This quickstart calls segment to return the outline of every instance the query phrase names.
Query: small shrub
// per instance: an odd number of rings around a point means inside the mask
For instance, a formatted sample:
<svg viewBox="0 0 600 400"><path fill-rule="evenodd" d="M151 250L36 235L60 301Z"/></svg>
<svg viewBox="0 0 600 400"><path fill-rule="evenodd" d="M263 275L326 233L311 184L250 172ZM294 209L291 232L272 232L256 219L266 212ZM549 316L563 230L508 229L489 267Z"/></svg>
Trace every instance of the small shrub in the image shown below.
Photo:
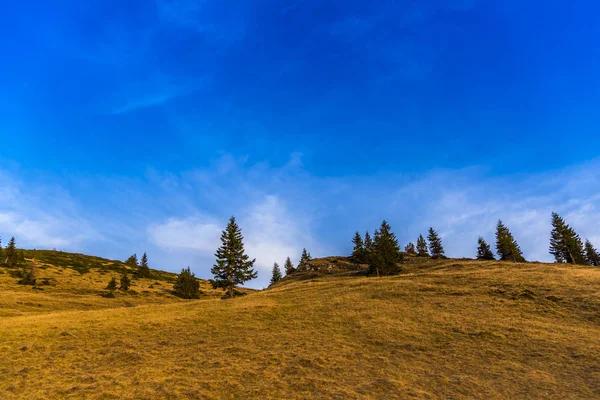
<svg viewBox="0 0 600 400"><path fill-rule="evenodd" d="M178 276L174 285L174 291L177 296L186 299L195 299L199 298L199 283L195 276L195 274L191 272L189 267L182 270Z"/></svg>
<svg viewBox="0 0 600 400"><path fill-rule="evenodd" d="M119 289L124 291L128 291L131 285L131 280L126 273L122 275L120 279L120 285Z"/></svg>
<svg viewBox="0 0 600 400"><path fill-rule="evenodd" d="M111 293L114 292L117 288L117 281L115 277L113 277L109 282L106 288L107 291L108 289Z"/></svg>
<svg viewBox="0 0 600 400"><path fill-rule="evenodd" d="M37 280L37 269L35 265L36 264L31 264L23 266L21 273L21 278L18 282L19 284L28 285L35 285Z"/></svg>

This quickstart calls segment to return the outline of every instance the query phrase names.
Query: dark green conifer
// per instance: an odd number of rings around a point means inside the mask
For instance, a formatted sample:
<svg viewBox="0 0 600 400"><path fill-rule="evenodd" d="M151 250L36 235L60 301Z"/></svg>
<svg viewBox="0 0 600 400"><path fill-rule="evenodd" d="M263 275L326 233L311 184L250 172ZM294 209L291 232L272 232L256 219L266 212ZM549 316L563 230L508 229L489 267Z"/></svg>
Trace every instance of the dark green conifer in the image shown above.
<svg viewBox="0 0 600 400"><path fill-rule="evenodd" d="M310 253L309 254L305 248L304 248L299 262L298 264L297 271L304 271L308 270L310 266L310 262L312 259Z"/></svg>
<svg viewBox="0 0 600 400"><path fill-rule="evenodd" d="M106 290L110 290L108 291L112 293L117 289L117 281L115 277L112 277L112 278L109 282L106 288Z"/></svg>
<svg viewBox="0 0 600 400"><path fill-rule="evenodd" d="M430 256L427 247L427 243L421 233L417 241L417 256L424 257Z"/></svg>
<svg viewBox="0 0 600 400"><path fill-rule="evenodd" d="M356 232L354 237L352 241L354 245L353 251L351 257L352 262L358 264L362 264L366 262L366 252L365 245L361 236L359 232Z"/></svg>
<svg viewBox="0 0 600 400"><path fill-rule="evenodd" d="M366 231L364 240L365 256L365 260L366 262L370 262L370 257L372 253L373 249L373 241L368 231Z"/></svg>
<svg viewBox="0 0 600 400"><path fill-rule="evenodd" d="M600 266L600 256L597 251L589 240L586 240L585 244L586 254L586 259L588 264L592 266Z"/></svg>
<svg viewBox="0 0 600 400"><path fill-rule="evenodd" d="M287 257L284 266L286 274L287 275L289 275L295 272L295 269L290 257Z"/></svg>
<svg viewBox="0 0 600 400"><path fill-rule="evenodd" d="M125 291L129 290L129 289L131 285L131 279L129 278L127 273L123 273L120 279L120 285L119 289Z"/></svg>
<svg viewBox="0 0 600 400"><path fill-rule="evenodd" d="M273 266L272 273L272 277L270 283L271 284L273 284L281 280L282 279L282 275L281 270L279 264L275 262Z"/></svg>
<svg viewBox="0 0 600 400"><path fill-rule="evenodd" d="M431 253L432 258L436 259L445 257L445 253L442 244L441 239L436 231L430 226L428 236L429 245L429 249Z"/></svg>
<svg viewBox="0 0 600 400"><path fill-rule="evenodd" d="M415 255L416 253L415 245L411 242L409 244L405 246L405 250L404 248L405 253Z"/></svg>
<svg viewBox="0 0 600 400"><path fill-rule="evenodd" d="M134 254L130 256L125 262L126 265L132 268L137 268L139 267L138 262L137 254Z"/></svg>
<svg viewBox="0 0 600 400"><path fill-rule="evenodd" d="M234 297L235 294L234 287L257 277L257 273L253 269L255 259L250 259L245 253L241 230L237 224L235 218L231 217L226 228L222 233L221 237L222 245L216 252L216 263L210 271L214 275L213 286L216 288L224 288L227 292L229 298Z"/></svg>
<svg viewBox="0 0 600 400"><path fill-rule="evenodd" d="M501 260L505 261L520 262L526 262L522 254L520 247L507 227L499 220L497 225L496 238L496 244L497 252Z"/></svg>
<svg viewBox="0 0 600 400"><path fill-rule="evenodd" d="M552 215L552 227L549 252L555 257L555 261L559 263L583 264L587 264L583 243L579 236L557 213L553 212Z"/></svg>
<svg viewBox="0 0 600 400"><path fill-rule="evenodd" d="M16 246L16 242L14 237L13 236L9 242L9 243L4 252L4 262L7 266L11 267L15 265L16 264L18 260L18 256Z"/></svg>
<svg viewBox="0 0 600 400"><path fill-rule="evenodd" d="M384 220L379 229L375 232L372 255L370 258L369 272L370 274L379 276L384 275L391 275L401 272L401 267L397 264L402 261L402 256L398 242L398 241L389 224Z"/></svg>
<svg viewBox="0 0 600 400"><path fill-rule="evenodd" d="M193 272L192 273L189 267L182 269L181 273L177 277L176 281L174 285L174 291L177 296L181 298L188 299L195 299L199 298L200 291L199 288L200 285Z"/></svg>
<svg viewBox="0 0 600 400"><path fill-rule="evenodd" d="M138 271L138 275L141 277L146 278L150 277L151 273L150 268L148 264L148 258L146 253L144 253L141 259L141 260Z"/></svg>
<svg viewBox="0 0 600 400"><path fill-rule="evenodd" d="M478 242L477 259L480 260L495 260L495 258L490 246L484 239L483 237L479 237Z"/></svg>

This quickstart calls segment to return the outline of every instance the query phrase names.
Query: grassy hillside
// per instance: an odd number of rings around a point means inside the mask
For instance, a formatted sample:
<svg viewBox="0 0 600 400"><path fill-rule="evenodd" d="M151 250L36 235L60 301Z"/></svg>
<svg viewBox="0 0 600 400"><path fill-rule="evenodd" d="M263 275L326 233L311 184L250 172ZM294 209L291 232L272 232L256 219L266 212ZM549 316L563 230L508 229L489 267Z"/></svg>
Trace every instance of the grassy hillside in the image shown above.
<svg viewBox="0 0 600 400"><path fill-rule="evenodd" d="M182 301L171 294L176 275L168 272L152 270L149 278L136 278L135 270L127 266L121 261L64 252L35 250L24 250L27 265L33 264L37 267L38 277L36 286L18 285L20 267L8 268L0 266L0 318L7 317L49 313L71 310L88 310L154 304L162 304L172 301ZM100 295L107 294L105 288L112 277L118 278L124 273L128 273L132 280L130 292L116 291L116 299L104 298ZM222 292L213 290L208 281L200 280L203 298L213 298L222 296Z"/></svg>
<svg viewBox="0 0 600 400"><path fill-rule="evenodd" d="M0 398L44 399L49 398L179 398L216 399L227 398L286 399L299 398L368 399L415 398L436 399L459 398L546 398L567 399L600 398L600 269L546 264L512 264L458 260L436 261L409 257L403 275L370 279L340 257L315 260L316 270L285 279L271 289L225 302L209 295L198 301L185 301L174 298L162 286L167 286L167 274L163 285L150 288L154 281L138 281L133 285L138 295L120 295L115 299L105 299L94 293L79 293L68 285L83 280L94 292L106 284L111 273L98 266L81 275L72 268L51 266L44 271L56 279L56 285L41 291L17 286L7 272L0 275Z"/></svg>

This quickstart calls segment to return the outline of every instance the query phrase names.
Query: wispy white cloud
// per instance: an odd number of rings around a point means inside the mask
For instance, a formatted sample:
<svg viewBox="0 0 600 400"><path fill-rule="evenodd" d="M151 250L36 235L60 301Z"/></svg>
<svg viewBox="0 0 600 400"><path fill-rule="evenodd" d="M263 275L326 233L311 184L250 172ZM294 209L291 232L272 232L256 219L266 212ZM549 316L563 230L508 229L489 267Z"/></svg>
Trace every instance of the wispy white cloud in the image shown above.
<svg viewBox="0 0 600 400"><path fill-rule="evenodd" d="M168 250L173 250L194 251L204 256L211 256L215 251L218 246L220 234L223 227L219 223L216 219L209 217L192 216L183 218L168 218L165 222L157 224L153 223L147 229L150 240L159 247Z"/></svg>
<svg viewBox="0 0 600 400"><path fill-rule="evenodd" d="M146 96L139 97L135 97L131 99L126 99L124 105L118 106L111 110L111 114L118 115L136 111L142 109L163 105L185 93L180 91L172 90L168 90L161 93L150 94Z"/></svg>
<svg viewBox="0 0 600 400"><path fill-rule="evenodd" d="M288 255L296 262L304 246L316 256L349 254L351 247L350 239L355 231L374 230L384 218L389 221L404 246L432 226L440 232L448 255L452 257L474 257L478 235L493 243L495 224L500 218L509 226L529 260L552 261L548 251L551 211L558 211L585 238L600 246L600 170L598 161L552 172L514 176L496 177L479 168L437 171L418 176L409 176L400 174L344 177L315 176L306 170L299 154L293 154L282 166L273 166L265 162L251 163L248 158L225 155L206 168L176 174L150 170L144 180L87 178L88 186L82 183L44 184L23 184L6 173L0 174L0 230L3 236L16 235L19 242L27 247L53 247L88 252L115 258L124 258L131 253L147 251L154 267L175 271L189 265L200 277L209 278L220 234L230 216L235 215L242 229L248 254L256 260L261 278L250 284L257 288L266 285L273 261L282 263ZM77 190L96 190L83 195Z"/></svg>
<svg viewBox="0 0 600 400"><path fill-rule="evenodd" d="M31 186L14 179L6 172L0 172L0 234L5 242L11 236L18 237L18 246L32 248L55 248L69 250L76 250L90 240L102 240L102 235L94 229L88 221L79 214L78 207L68 193L61 188L49 186Z"/></svg>

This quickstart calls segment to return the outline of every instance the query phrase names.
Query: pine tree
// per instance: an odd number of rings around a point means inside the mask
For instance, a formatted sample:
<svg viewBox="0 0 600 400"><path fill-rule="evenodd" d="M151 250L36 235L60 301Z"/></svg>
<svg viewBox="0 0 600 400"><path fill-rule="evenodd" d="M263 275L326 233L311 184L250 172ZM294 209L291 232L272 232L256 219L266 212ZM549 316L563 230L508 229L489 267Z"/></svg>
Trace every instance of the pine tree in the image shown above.
<svg viewBox="0 0 600 400"><path fill-rule="evenodd" d="M585 254L583 242L579 236L557 213L553 212L552 215L552 227L549 253L555 256L555 261L559 263L586 264L587 260Z"/></svg>
<svg viewBox="0 0 600 400"><path fill-rule="evenodd" d="M312 259L310 253L309 254L305 248L304 248L299 262L298 264L297 271L304 271L308 270L310 266L310 262Z"/></svg>
<svg viewBox="0 0 600 400"><path fill-rule="evenodd" d="M141 260L138 271L138 276L146 278L150 277L150 273L151 273L148 263L148 258L146 253L144 253L141 259Z"/></svg>
<svg viewBox="0 0 600 400"><path fill-rule="evenodd" d="M404 248L405 253L414 255L416 252L415 246L411 241L409 244L405 246L405 250Z"/></svg>
<svg viewBox="0 0 600 400"><path fill-rule="evenodd" d="M138 263L137 254L134 254L130 256L125 262L126 265L132 268L137 268L139 267Z"/></svg>
<svg viewBox="0 0 600 400"><path fill-rule="evenodd" d="M174 291L177 296L181 298L188 299L195 299L199 298L200 291L199 290L200 283L196 278L194 273L193 273L188 266L186 269L182 269L181 273L177 277L176 281L174 285Z"/></svg>
<svg viewBox="0 0 600 400"><path fill-rule="evenodd" d="M112 277L112 278L109 282L106 288L109 292L113 293L117 288L117 281L115 277Z"/></svg>
<svg viewBox="0 0 600 400"><path fill-rule="evenodd" d="M588 264L592 266L600 266L600 256L597 251L589 240L586 240L585 244L586 254L586 259Z"/></svg>
<svg viewBox="0 0 600 400"><path fill-rule="evenodd" d="M366 252L364 243L362 238L359 232L356 232L354 237L352 241L354 245L354 248L351 257L352 262L358 264L362 264L366 262Z"/></svg>
<svg viewBox="0 0 600 400"><path fill-rule="evenodd" d="M401 268L397 264L402 261L402 255L399 246L398 241L389 224L384 220L379 229L375 232L374 239L372 256L370 258L369 273L379 275L392 275L401 271Z"/></svg>
<svg viewBox="0 0 600 400"><path fill-rule="evenodd" d="M502 222L503 221L499 220L497 225L496 238L496 244L497 252L501 260L505 261L520 262L525 262L522 252L518 244L509 230Z"/></svg>
<svg viewBox="0 0 600 400"><path fill-rule="evenodd" d="M127 273L125 273L121 276L120 281L120 285L119 289L125 291L129 290L129 289L131 285L131 280L128 276Z"/></svg>
<svg viewBox="0 0 600 400"><path fill-rule="evenodd" d="M429 253L427 247L427 243L422 235L419 235L419 237L417 241L417 256L425 257L429 256Z"/></svg>
<svg viewBox="0 0 600 400"><path fill-rule="evenodd" d="M445 257L445 253L442 244L441 239L436 231L430 226L428 235L429 247L432 258L436 259Z"/></svg>
<svg viewBox="0 0 600 400"><path fill-rule="evenodd" d="M495 260L495 258L490 246L484 239L483 237L479 237L478 242L477 259L480 260Z"/></svg>
<svg viewBox="0 0 600 400"><path fill-rule="evenodd" d="M270 283L271 284L273 284L281 280L282 279L282 275L279 264L275 262L273 266L272 273L272 277Z"/></svg>
<svg viewBox="0 0 600 400"><path fill-rule="evenodd" d="M234 296L234 287L257 277L257 273L252 269L256 260L252 260L245 254L242 233L236 222L234 217L231 217L226 228L222 233L221 237L222 245L216 252L216 263L210 271L215 277L212 286L226 289L230 298Z"/></svg>
<svg viewBox="0 0 600 400"><path fill-rule="evenodd" d="M284 268L287 276L295 272L295 269L290 257L287 257L286 262L285 260Z"/></svg>
<svg viewBox="0 0 600 400"><path fill-rule="evenodd" d="M370 262L370 258L372 254L373 248L373 241L368 231L366 231L365 236L364 242L365 254L365 260L366 262Z"/></svg>
<svg viewBox="0 0 600 400"><path fill-rule="evenodd" d="M4 252L5 264L10 267L14 266L17 262L17 257L16 242L14 237L13 236L9 242L9 243Z"/></svg>

